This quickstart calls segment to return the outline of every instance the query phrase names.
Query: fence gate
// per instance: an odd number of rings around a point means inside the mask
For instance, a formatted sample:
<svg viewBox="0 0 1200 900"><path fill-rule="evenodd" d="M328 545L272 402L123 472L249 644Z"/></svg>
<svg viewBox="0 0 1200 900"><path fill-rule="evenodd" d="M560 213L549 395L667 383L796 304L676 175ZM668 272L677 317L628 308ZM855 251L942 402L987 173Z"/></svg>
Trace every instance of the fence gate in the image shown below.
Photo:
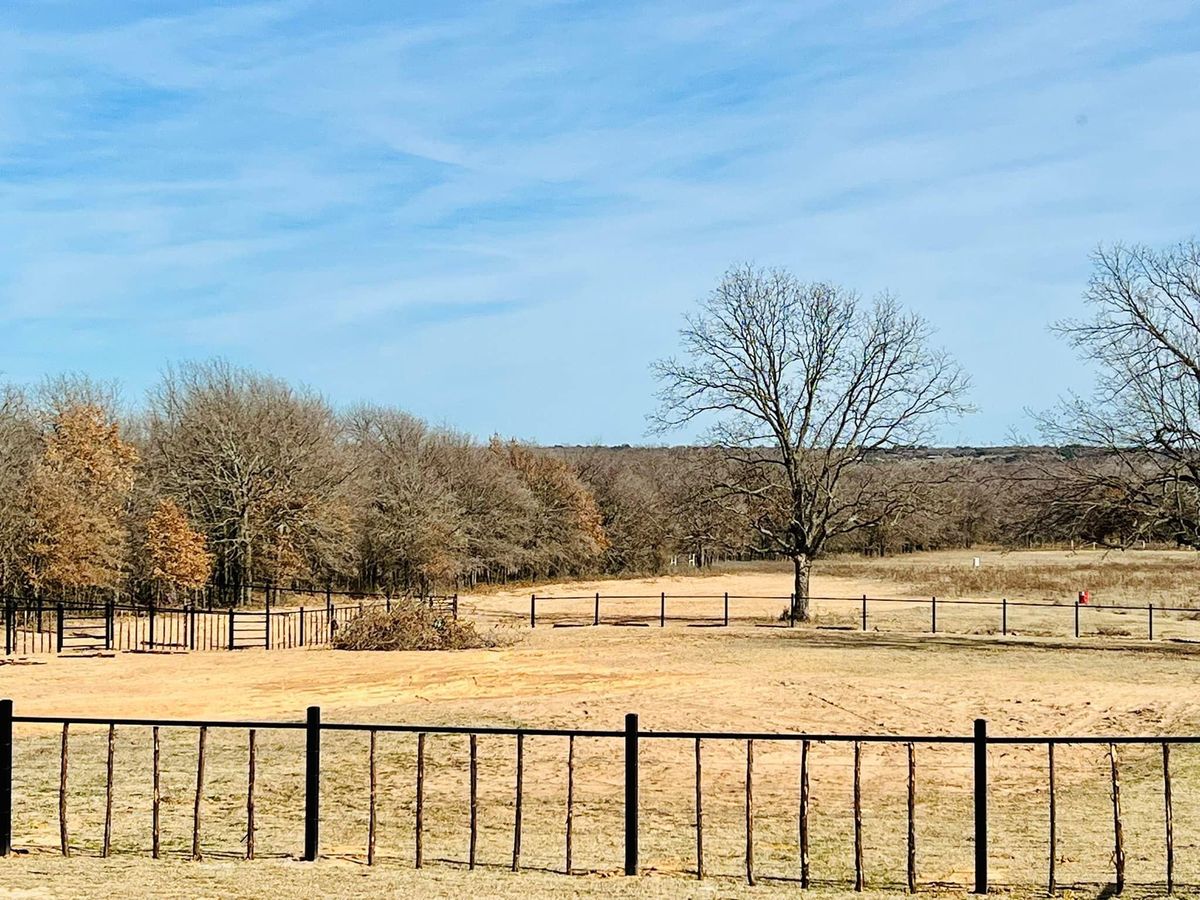
<svg viewBox="0 0 1200 900"><path fill-rule="evenodd" d="M239 612L231 610L229 614L229 650L255 648L269 648L269 613L259 612Z"/></svg>
<svg viewBox="0 0 1200 900"><path fill-rule="evenodd" d="M57 652L83 652L108 650L111 645L109 618L105 614L72 612L60 609L57 616Z"/></svg>

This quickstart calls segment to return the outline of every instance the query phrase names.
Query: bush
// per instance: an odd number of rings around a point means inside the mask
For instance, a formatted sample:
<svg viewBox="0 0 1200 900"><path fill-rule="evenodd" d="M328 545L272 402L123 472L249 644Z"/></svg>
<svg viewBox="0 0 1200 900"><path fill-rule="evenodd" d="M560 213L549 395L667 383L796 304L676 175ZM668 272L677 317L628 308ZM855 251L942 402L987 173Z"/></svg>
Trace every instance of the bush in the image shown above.
<svg viewBox="0 0 1200 900"><path fill-rule="evenodd" d="M470 622L457 621L442 611L435 611L415 601L394 601L390 612L379 609L368 610L341 627L333 638L334 649L399 651L406 650L456 650L495 646L495 641L488 636L480 634Z"/></svg>

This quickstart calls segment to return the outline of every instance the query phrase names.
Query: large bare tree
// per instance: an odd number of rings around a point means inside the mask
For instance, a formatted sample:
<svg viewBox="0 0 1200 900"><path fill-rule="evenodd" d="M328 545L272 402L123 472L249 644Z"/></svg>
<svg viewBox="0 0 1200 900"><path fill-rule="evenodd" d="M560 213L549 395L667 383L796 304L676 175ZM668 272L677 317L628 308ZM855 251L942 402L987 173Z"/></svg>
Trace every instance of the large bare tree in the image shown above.
<svg viewBox="0 0 1200 900"><path fill-rule="evenodd" d="M1072 395L1040 419L1046 439L1065 448L1063 457L1041 471L1041 500L1029 525L1048 533L1087 538L1118 547L1138 539L1167 539L1200 549L1200 245L1192 241L1162 250L1139 246L1100 248L1093 255L1094 271L1085 295L1091 316L1063 322L1056 327L1098 371L1095 390L1088 396Z"/></svg>
<svg viewBox="0 0 1200 900"><path fill-rule="evenodd" d="M707 439L723 452L713 487L723 502L741 511L761 538L763 547L794 562L795 617L808 620L810 567L831 540L904 515L921 495L914 486L923 471L914 466L910 476L893 466L882 469L871 464L885 449L926 443L941 420L964 412L965 374L949 355L931 345L931 326L886 295L865 303L856 293L827 283L804 283L781 269L764 270L745 265L730 269L682 330L683 355L656 363L660 405L653 422L660 429L676 428L697 420L712 420Z"/></svg>

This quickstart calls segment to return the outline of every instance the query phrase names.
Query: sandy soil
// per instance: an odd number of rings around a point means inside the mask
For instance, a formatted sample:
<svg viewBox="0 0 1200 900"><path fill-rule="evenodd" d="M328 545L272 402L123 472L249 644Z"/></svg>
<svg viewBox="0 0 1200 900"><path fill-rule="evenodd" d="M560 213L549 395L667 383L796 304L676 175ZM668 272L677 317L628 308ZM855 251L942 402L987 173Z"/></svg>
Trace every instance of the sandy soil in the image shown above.
<svg viewBox="0 0 1200 900"><path fill-rule="evenodd" d="M0 694L14 699L18 713L298 719L307 704L321 704L326 720L619 728L624 712L639 712L642 728L967 735L975 717L986 717L993 735L1200 733L1197 649L1184 642L940 635L756 627L750 620L728 628L538 628L514 624L528 609L528 591L464 598L464 607L511 635L510 647L448 654L373 654L311 650L197 654L123 654L115 658L51 658L0 667ZM232 865L244 836L245 732L212 733L203 864L145 861L148 737L142 729L122 729L117 752L116 860L57 859L58 733L21 725L17 740L17 846L29 852L4 866L8 887L80 894L101 874L115 895L147 878L168 895L183 877L190 893L247 896L269 885L300 885L348 896L373 890L433 896L571 892L579 896L739 896L743 857L745 747L731 740L705 743L706 867L716 877L700 887L694 880L693 746L685 741L647 741L642 774L645 879L609 878L620 866L620 750L618 741L580 741L577 750L576 868L592 877L464 873L465 741L448 737L430 738L429 870L411 872L414 750L411 736L381 736L380 866L370 873L361 866L366 824L365 735L329 735L324 849L334 858L312 869L286 862L299 846L300 751L292 734L260 735L259 863ZM993 748L993 873L997 883L1035 887L1046 869L1044 748ZM918 843L922 883L961 885L969 881L970 764L967 748L918 747ZM1103 747L1061 747L1059 880L1094 895L1110 875L1112 815ZM868 883L888 893L903 879L903 747L866 747L862 753ZM824 743L813 751L813 868L830 896L841 894L851 874L850 746ZM795 878L796 745L759 743L755 746L756 861L761 876ZM525 864L536 870L561 869L566 747L559 737L528 741ZM1131 883L1162 880L1160 763L1154 748L1122 751L1125 826ZM481 860L491 866L505 865L511 854L513 751L511 738L480 739ZM104 734L80 727L71 731L72 844L83 858L95 854L100 829ZM783 594L786 573L749 573L718 577L632 580L568 586L571 594ZM1200 884L1200 751L1179 747L1174 755L1178 881ZM189 846L196 734L186 730L164 738L164 775L170 790L163 844L176 856ZM818 580L821 595L876 593L867 582ZM826 621L858 612L848 600L817 605ZM764 622L779 612L777 600L755 607ZM756 896L796 887L767 884Z"/></svg>

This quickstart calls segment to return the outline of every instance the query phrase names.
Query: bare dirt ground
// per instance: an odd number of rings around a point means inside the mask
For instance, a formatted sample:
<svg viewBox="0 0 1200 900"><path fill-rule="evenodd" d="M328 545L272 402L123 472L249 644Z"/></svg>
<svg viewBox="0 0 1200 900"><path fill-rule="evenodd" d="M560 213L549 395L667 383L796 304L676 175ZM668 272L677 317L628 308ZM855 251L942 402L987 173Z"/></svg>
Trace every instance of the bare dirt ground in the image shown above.
<svg viewBox="0 0 1200 900"><path fill-rule="evenodd" d="M530 590L463 597L463 608L511 637L511 645L477 652L377 654L311 650L181 654L122 654L115 658L49 658L0 667L0 694L14 699L18 714L298 719L308 704L321 704L326 720L620 729L624 712L639 712L642 728L968 735L975 717L986 717L993 735L1199 733L1200 649L1186 642L1114 637L920 635L928 605L914 592L910 624L897 611L888 631L764 628L745 620L728 628L525 628ZM576 741L575 878L562 877L566 742L560 737L527 741L523 875L510 874L514 753L512 738L480 738L480 869L466 872L466 740L448 735L429 738L426 870L412 871L414 738L380 734L379 866L363 866L367 819L366 734L326 734L323 849L331 857L312 867L293 861L301 845L302 754L297 733L259 731L258 861L235 864L245 837L246 735L243 730L210 731L203 827L204 863L189 862L197 746L195 729L163 731L165 861L149 861L149 736L144 728L118 731L113 859L95 859L102 827L104 734L102 729L71 728L69 802L72 860L58 857L58 730L21 724L16 739L16 859L0 864L0 896L73 896L145 892L245 897L270 891L362 895L762 896L795 891L798 748L794 744L755 742L757 888L743 885L745 745L728 740L704 743L706 882L695 881L693 747L688 741L645 741L642 774L643 878L612 877L620 868L621 761L618 740ZM1047 866L1045 748L993 747L993 880L1020 893L1037 893ZM957 896L970 879L970 750L918 745L918 870L923 885ZM1059 882L1094 897L1111 877L1112 817L1105 747L1059 747ZM841 896L852 878L851 749L831 742L812 748L812 867L818 895ZM884 897L903 887L904 748L869 745L863 749L864 855L869 886ZM1124 824L1131 884L1158 883L1163 872L1161 766L1157 747L1121 750ZM538 594L787 594L786 571L538 586ZM1173 753L1177 881L1200 885L1200 749L1178 746ZM869 562L860 574L816 578L814 594L903 596L904 584L873 577ZM817 601L819 622L858 615L852 601ZM753 614L765 624L782 610L778 600L754 600ZM1013 555L993 564L1029 567L1042 558ZM591 618L590 600L561 614ZM645 615L639 600L613 617ZM1180 557L1182 579L1192 578L1191 557Z"/></svg>

